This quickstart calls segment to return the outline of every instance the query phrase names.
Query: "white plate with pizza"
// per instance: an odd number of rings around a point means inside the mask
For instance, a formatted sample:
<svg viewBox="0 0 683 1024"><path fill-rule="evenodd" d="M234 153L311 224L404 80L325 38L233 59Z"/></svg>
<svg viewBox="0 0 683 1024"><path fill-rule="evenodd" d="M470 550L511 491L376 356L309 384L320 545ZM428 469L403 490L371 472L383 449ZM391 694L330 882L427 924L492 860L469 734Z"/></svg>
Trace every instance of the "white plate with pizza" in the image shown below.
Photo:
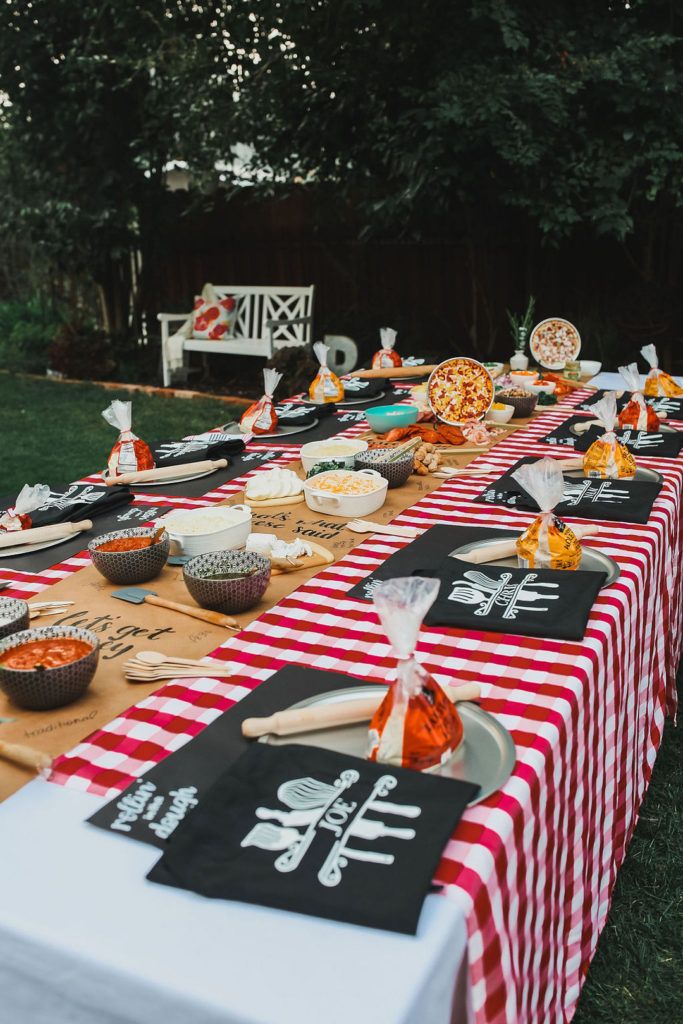
<svg viewBox="0 0 683 1024"><path fill-rule="evenodd" d="M543 320L534 327L530 336L530 351L535 360L543 367L550 370L562 370L567 362L578 359L581 348L581 339L577 328L570 322L562 318L552 317Z"/></svg>
<svg viewBox="0 0 683 1024"><path fill-rule="evenodd" d="M483 364L469 357L454 357L439 364L432 372L427 383L427 395L430 407L437 418L448 425L459 425L470 420L483 419L493 402L495 389L492 377Z"/></svg>

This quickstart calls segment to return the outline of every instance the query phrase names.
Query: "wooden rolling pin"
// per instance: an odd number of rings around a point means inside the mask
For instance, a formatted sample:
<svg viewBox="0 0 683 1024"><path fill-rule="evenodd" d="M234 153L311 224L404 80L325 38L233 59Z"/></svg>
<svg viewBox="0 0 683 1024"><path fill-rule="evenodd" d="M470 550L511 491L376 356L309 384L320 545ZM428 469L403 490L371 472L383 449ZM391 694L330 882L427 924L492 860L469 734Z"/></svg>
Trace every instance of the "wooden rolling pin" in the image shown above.
<svg viewBox="0 0 683 1024"><path fill-rule="evenodd" d="M184 464L177 464L173 466L162 467L128 473L113 477L107 476L105 482L107 486L113 486L119 484L132 484L149 482L159 480L172 480L177 477L183 477L193 474L208 473L225 467L229 464L226 458L216 460L208 460Z"/></svg>
<svg viewBox="0 0 683 1024"><path fill-rule="evenodd" d="M351 378L372 379L387 379L405 377L427 376L433 372L439 364L428 364L430 365L408 366L404 366L389 368L378 368L354 371L346 375Z"/></svg>
<svg viewBox="0 0 683 1024"><path fill-rule="evenodd" d="M469 552L455 555L457 559L474 564L481 564L516 555L516 549L517 535L509 540L493 541L489 544L484 545ZM574 525L571 529L579 540L596 535L600 532L599 527L595 525Z"/></svg>
<svg viewBox="0 0 683 1024"><path fill-rule="evenodd" d="M12 762L20 766L42 773L49 771L52 763L50 756L43 752L24 745L0 741L0 757Z"/></svg>
<svg viewBox="0 0 683 1024"><path fill-rule="evenodd" d="M384 697L379 695L352 701L307 708L285 710L263 718L248 718L242 724L242 733L247 738L256 738L270 734L285 736L354 724L370 720ZM444 690L453 702L477 700L480 696L480 686L474 682L455 687L444 687Z"/></svg>
<svg viewBox="0 0 683 1024"><path fill-rule="evenodd" d="M93 524L91 520L85 520L78 522L67 522L23 530L0 533L0 549L11 547L41 543L68 537L75 534L92 529Z"/></svg>

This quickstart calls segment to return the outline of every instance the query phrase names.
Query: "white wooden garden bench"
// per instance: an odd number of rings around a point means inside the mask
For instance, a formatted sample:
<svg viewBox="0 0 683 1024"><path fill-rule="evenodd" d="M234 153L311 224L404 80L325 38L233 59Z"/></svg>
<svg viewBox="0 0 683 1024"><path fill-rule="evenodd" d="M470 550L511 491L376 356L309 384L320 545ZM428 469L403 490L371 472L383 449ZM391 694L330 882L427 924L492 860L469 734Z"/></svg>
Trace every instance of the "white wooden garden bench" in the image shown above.
<svg viewBox="0 0 683 1024"><path fill-rule="evenodd" d="M192 327L192 314L158 314L162 335L162 361L164 386L170 386L173 371L169 359L169 343L183 333L182 346L183 353L194 351L206 353L233 355L247 355L269 358L281 347L310 345L312 341L314 286L303 287L215 285L213 289L218 299L233 296L236 300L234 332L228 339L219 341L194 339L191 335ZM173 335L169 328L170 324L183 322Z"/></svg>

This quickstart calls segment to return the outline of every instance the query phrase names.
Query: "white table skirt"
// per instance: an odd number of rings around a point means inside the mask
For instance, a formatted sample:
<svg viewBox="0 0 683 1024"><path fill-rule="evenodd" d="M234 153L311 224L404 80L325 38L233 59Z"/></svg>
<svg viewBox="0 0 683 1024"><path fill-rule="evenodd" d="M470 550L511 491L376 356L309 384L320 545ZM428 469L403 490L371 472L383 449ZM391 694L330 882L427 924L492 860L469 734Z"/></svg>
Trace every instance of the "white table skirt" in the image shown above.
<svg viewBox="0 0 683 1024"><path fill-rule="evenodd" d="M160 854L157 849L113 836L84 823L103 800L36 779L0 806L0 1024L296 1024L462 1024L467 1019L466 928L461 910L452 900L436 895L427 897L416 938L231 902L210 899L146 882L145 875Z"/></svg>

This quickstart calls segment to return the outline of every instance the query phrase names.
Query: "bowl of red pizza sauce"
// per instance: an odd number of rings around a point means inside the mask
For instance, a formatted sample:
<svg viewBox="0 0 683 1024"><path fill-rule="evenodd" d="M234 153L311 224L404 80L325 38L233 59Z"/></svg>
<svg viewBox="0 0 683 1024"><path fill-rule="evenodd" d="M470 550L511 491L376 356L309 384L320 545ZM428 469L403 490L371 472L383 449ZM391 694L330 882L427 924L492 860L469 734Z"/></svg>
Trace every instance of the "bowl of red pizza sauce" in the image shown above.
<svg viewBox="0 0 683 1024"><path fill-rule="evenodd" d="M25 630L8 637L0 642L0 688L12 702L21 707L32 710L50 710L73 702L83 695L94 677L99 657L99 640L95 634L79 627L61 626L48 626Z"/></svg>

